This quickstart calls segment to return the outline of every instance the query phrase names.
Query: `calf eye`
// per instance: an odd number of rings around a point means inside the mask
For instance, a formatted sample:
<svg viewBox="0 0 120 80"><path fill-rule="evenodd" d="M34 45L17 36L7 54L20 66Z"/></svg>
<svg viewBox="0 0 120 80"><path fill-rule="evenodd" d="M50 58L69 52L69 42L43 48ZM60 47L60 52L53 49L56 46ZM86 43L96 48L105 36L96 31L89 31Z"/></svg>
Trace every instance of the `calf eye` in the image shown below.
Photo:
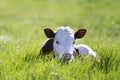
<svg viewBox="0 0 120 80"><path fill-rule="evenodd" d="M58 40L57 42L56 40L56 44L59 44Z"/></svg>
<svg viewBox="0 0 120 80"><path fill-rule="evenodd" d="M72 43L75 44L75 41Z"/></svg>

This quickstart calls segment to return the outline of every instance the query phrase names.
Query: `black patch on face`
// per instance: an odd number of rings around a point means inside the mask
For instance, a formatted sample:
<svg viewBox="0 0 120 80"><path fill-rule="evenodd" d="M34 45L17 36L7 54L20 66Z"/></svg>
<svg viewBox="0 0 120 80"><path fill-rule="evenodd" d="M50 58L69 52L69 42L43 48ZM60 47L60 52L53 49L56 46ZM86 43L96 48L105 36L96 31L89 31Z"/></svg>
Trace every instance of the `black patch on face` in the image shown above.
<svg viewBox="0 0 120 80"><path fill-rule="evenodd" d="M40 51L40 55L44 55L48 54L53 51L53 42L54 40L53 39L49 39L46 43L41 49Z"/></svg>

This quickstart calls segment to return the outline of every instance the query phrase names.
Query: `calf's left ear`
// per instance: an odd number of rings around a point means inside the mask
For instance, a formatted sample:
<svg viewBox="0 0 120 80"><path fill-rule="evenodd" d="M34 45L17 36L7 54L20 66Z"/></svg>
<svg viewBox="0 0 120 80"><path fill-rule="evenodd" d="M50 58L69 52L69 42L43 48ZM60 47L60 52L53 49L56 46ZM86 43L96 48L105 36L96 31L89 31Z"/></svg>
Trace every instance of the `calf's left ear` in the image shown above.
<svg viewBox="0 0 120 80"><path fill-rule="evenodd" d="M55 35L55 33L53 32L54 31L49 28L45 28L44 31L45 35L49 38L53 38Z"/></svg>
<svg viewBox="0 0 120 80"><path fill-rule="evenodd" d="M75 39L83 38L82 37L86 34L87 30L85 29L79 29L77 32L76 31L74 35Z"/></svg>

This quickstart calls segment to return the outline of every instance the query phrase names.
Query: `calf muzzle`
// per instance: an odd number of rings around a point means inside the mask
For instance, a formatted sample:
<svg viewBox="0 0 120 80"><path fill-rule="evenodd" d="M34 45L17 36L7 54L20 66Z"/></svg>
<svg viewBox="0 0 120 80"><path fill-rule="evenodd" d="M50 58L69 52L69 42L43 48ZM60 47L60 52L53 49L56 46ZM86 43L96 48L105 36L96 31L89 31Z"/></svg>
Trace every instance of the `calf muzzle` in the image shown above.
<svg viewBox="0 0 120 80"><path fill-rule="evenodd" d="M72 56L72 54L68 53L64 53L63 56L63 61L67 61L71 60Z"/></svg>

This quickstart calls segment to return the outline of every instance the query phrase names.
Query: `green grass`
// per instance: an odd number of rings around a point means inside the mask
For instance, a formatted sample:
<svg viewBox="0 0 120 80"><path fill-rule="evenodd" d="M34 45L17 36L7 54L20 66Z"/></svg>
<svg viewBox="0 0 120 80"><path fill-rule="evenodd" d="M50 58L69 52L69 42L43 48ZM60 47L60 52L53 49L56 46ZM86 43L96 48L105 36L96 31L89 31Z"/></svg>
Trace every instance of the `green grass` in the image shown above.
<svg viewBox="0 0 120 80"><path fill-rule="evenodd" d="M0 0L0 80L119 80L120 78L119 73L120 75L120 18L120 1L118 0ZM47 39L43 32L44 27L49 27L53 29L54 30L60 26L70 26L76 31L80 28L85 28L88 30L86 36L81 40L77 40L76 46L78 44L85 44L89 46L94 50L96 51L97 55L96 59L92 60L88 57L82 58L77 58L72 62L68 64L64 64L59 61L59 60L52 58L42 57L44 58L38 57L40 48L41 46L45 41Z"/></svg>

